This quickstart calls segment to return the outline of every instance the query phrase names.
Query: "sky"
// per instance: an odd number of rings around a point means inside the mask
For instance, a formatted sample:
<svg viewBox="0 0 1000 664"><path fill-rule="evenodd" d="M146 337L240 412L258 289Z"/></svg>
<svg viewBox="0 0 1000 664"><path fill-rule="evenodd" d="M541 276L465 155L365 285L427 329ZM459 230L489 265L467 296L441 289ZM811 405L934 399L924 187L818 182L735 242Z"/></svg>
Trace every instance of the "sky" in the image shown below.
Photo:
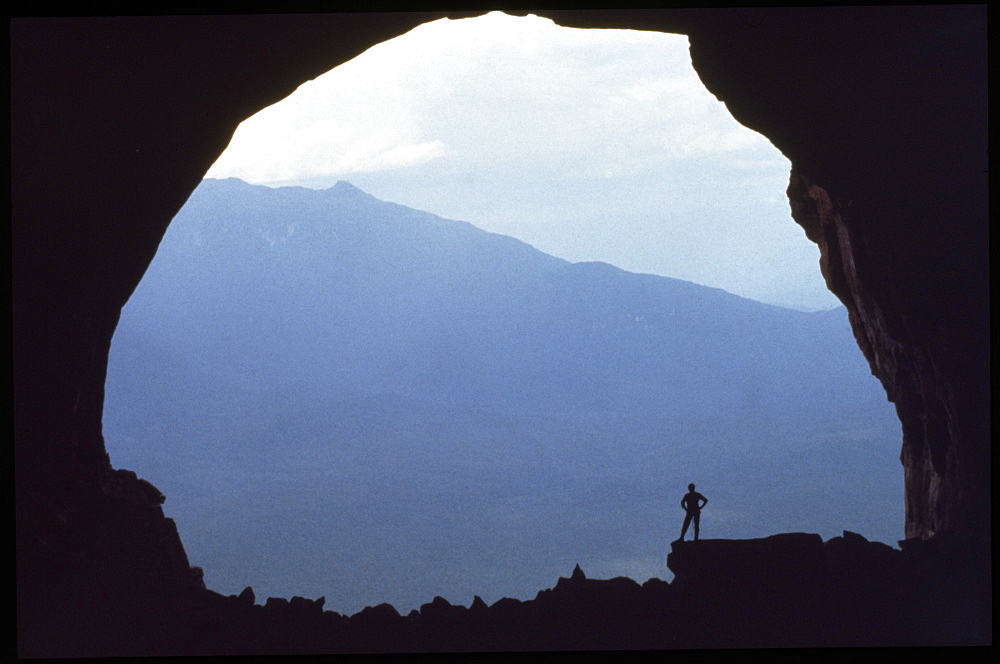
<svg viewBox="0 0 1000 664"><path fill-rule="evenodd" d="M840 304L824 285L819 266L819 251L790 216L786 194L790 163L767 139L735 122L723 104L704 88L690 62L687 36L643 31L569 29L537 16L515 17L495 12L473 19L432 21L381 45L303 85L289 97L244 121L206 178L236 177L257 185L326 188L343 179L381 199L470 223L487 231L513 236L543 251L571 261L603 261L633 272L656 274L723 289L751 299L804 310L830 309Z"/></svg>

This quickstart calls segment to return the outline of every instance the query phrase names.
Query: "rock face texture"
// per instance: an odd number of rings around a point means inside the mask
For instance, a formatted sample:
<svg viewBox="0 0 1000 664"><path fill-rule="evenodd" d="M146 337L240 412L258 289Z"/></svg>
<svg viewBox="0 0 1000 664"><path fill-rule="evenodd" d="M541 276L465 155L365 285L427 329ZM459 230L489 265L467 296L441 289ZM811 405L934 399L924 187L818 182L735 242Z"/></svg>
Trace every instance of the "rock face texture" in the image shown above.
<svg viewBox="0 0 1000 664"><path fill-rule="evenodd" d="M724 102L736 120L768 137L793 163L788 193L793 216L821 250L821 267L828 286L847 307L858 343L897 408L904 430L902 458L907 485L907 536L924 538L945 530L984 536L989 513L988 275L985 34L981 9L948 7L781 10L758 9L679 13L548 13L561 24L584 27L599 19L615 27L674 30L689 34L693 64L708 89Z"/></svg>
<svg viewBox="0 0 1000 664"><path fill-rule="evenodd" d="M65 19L16 19L11 22L11 136L14 431L19 650L21 655L136 653L171 640L164 633L206 628L203 590L169 521L161 516L159 491L110 465L100 432L107 350L122 306L140 279L167 225L245 117L289 94L295 87L376 44L442 14L343 15ZM824 9L540 12L567 26L656 29L689 34L695 70L739 121L767 136L794 164L788 192L794 217L820 247L826 281L848 308L859 345L897 407L904 430L902 461L906 478L907 534L966 558L981 582L989 583L990 502L986 36L985 6ZM924 557L940 572L944 558L929 552ZM291 602L287 611L312 611ZM177 624L148 618L171 615Z"/></svg>

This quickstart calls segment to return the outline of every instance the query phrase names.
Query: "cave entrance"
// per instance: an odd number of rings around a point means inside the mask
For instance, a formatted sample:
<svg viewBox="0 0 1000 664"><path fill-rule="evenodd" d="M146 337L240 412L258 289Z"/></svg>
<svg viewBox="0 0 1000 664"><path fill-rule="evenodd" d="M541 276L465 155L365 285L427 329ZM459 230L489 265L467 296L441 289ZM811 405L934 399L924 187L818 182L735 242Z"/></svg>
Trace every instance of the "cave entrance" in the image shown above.
<svg viewBox="0 0 1000 664"><path fill-rule="evenodd" d="M149 270L122 314L109 361L104 427L110 457L163 489L192 563L204 567L209 587L230 595L251 584L259 596L326 595L330 609L350 613L386 600L404 612L441 595L453 602L532 596L579 563L589 576L664 577L663 557L681 522L677 501L692 480L713 500L701 526L705 537L754 537L796 529L834 536L845 528L891 542L902 527L898 420L857 349L843 312L822 285L816 248L790 219L785 196L789 164L763 138L738 125L696 79L683 35L558 28L545 19L492 14L476 19L437 21L376 47L245 122L208 177L242 179L202 185L173 222ZM339 209L337 220L303 212Z"/></svg>

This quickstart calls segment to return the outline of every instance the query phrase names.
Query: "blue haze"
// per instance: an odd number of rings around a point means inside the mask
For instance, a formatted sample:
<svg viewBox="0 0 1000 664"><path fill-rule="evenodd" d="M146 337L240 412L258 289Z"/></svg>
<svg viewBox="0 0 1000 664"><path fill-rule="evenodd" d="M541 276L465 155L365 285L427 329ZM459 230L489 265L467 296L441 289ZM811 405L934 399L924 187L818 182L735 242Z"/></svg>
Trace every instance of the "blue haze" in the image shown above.
<svg viewBox="0 0 1000 664"><path fill-rule="evenodd" d="M711 500L702 518L703 537L744 538L790 531L818 532L827 539L847 529L890 544L903 536L899 421L853 340L844 309L807 313L754 302L722 291L664 277L629 273L603 263L568 263L508 237L373 198L344 181L327 190L261 187L232 180L204 180L169 228L155 260L122 314L109 362L104 429L113 464L138 471L168 495L165 511L176 520L192 564L204 567L209 588L231 595L251 584L258 596L326 596L328 608L347 614L387 600L404 613L439 595L466 606L477 593L489 603L506 596L528 599L579 564L590 577L670 578L663 560L684 516L678 504L690 481Z"/></svg>

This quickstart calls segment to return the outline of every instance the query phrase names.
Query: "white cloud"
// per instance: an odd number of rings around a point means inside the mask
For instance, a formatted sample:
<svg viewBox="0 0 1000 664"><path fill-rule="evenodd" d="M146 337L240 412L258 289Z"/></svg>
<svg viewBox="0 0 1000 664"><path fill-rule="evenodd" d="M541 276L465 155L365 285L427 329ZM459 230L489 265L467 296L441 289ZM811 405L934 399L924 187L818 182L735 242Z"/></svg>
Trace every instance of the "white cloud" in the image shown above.
<svg viewBox="0 0 1000 664"><path fill-rule="evenodd" d="M834 305L816 266L816 251L790 219L784 193L789 163L765 138L739 125L720 102L704 88L690 64L686 36L652 32L566 29L539 17L518 18L494 13L474 19L435 21L382 44L303 86L287 99L242 123L227 151L207 174L211 177L238 177L254 183L329 186L339 179L349 179L376 196L516 236L547 251L574 260L604 260L632 270L680 277L760 298L758 285L813 278L810 288L817 302ZM613 219L613 230L606 230L595 219Z"/></svg>
<svg viewBox="0 0 1000 664"><path fill-rule="evenodd" d="M700 154L730 153L740 151L750 150L762 146L761 140L770 147L769 143L762 137L749 131L732 129L732 130L708 133L703 131L690 131L691 137L677 148L677 153L683 156L689 156Z"/></svg>
<svg viewBox="0 0 1000 664"><path fill-rule="evenodd" d="M383 164L389 168L403 168L427 162L445 155L447 151L443 143L437 139L433 141L426 141L418 144L400 145L394 147L383 154L368 170L381 170Z"/></svg>

